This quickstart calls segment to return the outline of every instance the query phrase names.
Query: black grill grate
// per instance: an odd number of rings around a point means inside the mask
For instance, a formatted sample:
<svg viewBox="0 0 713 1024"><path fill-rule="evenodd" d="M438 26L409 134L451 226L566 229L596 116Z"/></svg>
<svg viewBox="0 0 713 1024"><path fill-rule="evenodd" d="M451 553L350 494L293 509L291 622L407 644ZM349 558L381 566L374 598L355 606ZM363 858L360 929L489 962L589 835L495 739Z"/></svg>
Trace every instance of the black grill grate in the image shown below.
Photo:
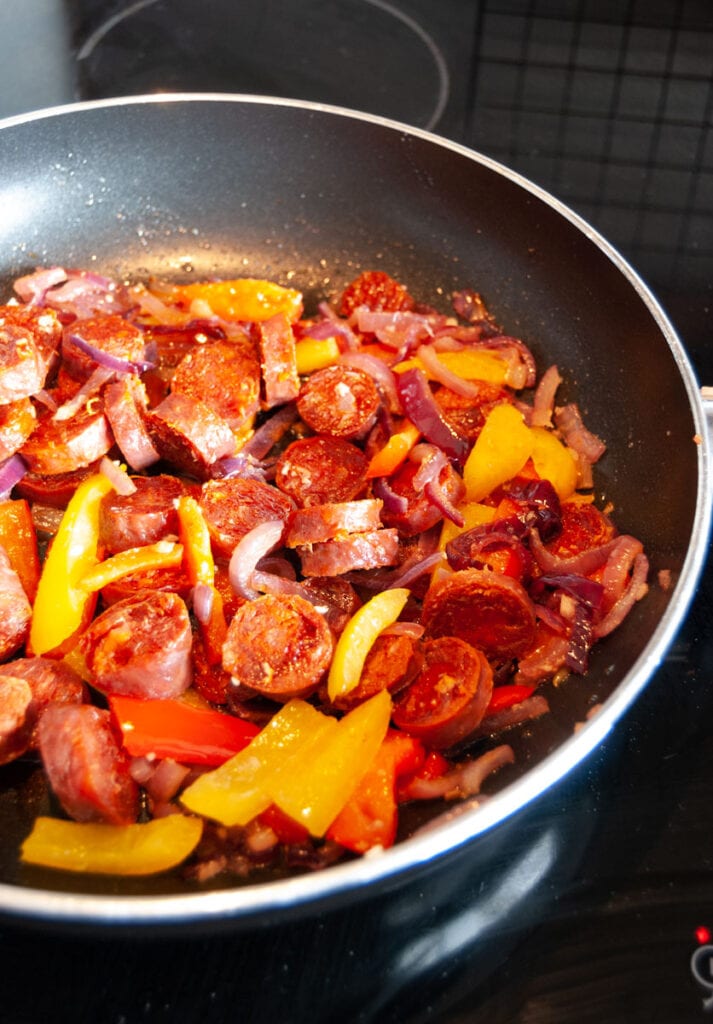
<svg viewBox="0 0 713 1024"><path fill-rule="evenodd" d="M509 165L557 195L590 221L632 261L644 276L668 288L710 288L713 275L713 4L707 0L482 0L476 18L466 140L469 145Z"/></svg>

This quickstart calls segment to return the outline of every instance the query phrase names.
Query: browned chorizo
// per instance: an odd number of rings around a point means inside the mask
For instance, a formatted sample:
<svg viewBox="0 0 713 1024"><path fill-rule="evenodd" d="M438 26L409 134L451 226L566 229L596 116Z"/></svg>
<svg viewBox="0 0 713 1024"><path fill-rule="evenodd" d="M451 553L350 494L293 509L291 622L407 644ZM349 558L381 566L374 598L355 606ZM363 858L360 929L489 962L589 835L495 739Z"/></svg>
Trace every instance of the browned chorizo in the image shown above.
<svg viewBox="0 0 713 1024"><path fill-rule="evenodd" d="M104 409L117 445L129 466L136 471L144 469L158 461L159 455L152 443L145 425L144 417L148 404L145 386L136 375L126 374L106 387L104 393Z"/></svg>
<svg viewBox="0 0 713 1024"><path fill-rule="evenodd" d="M25 398L0 406L0 461L4 461L20 450L35 428L37 423L37 418L34 406L29 398Z"/></svg>
<svg viewBox="0 0 713 1024"><path fill-rule="evenodd" d="M235 438L227 422L203 402L179 393L171 393L155 408L146 414L146 424L150 439L162 459L181 472L201 480L208 479L211 465L219 459L233 454L235 447Z"/></svg>
<svg viewBox="0 0 713 1024"><path fill-rule="evenodd" d="M62 660L39 656L37 657L20 657L0 666L0 687L6 678L14 678L22 680L28 685L31 696L31 703L27 710L27 723L29 727L28 749L33 749L38 745L37 730L39 719L44 710L50 703L75 704L84 703L88 698L87 688L78 673Z"/></svg>
<svg viewBox="0 0 713 1024"><path fill-rule="evenodd" d="M430 747L440 750L449 748L465 740L480 724L492 694L493 676L489 662L483 653L464 641L453 636L444 636L424 642L422 649L424 664L416 679L408 687L394 705L392 717L394 724L411 735L421 739Z"/></svg>
<svg viewBox="0 0 713 1024"><path fill-rule="evenodd" d="M230 625L223 649L223 667L231 676L234 685L281 702L297 697L306 697L316 690L331 661L333 646L332 634L324 618L308 601L298 596L275 597L264 595L239 607Z"/></svg>
<svg viewBox="0 0 713 1024"><path fill-rule="evenodd" d="M61 336L61 326L55 314L49 310L10 306L0 306L0 406L34 395L44 387L50 360Z"/></svg>
<svg viewBox="0 0 713 1024"><path fill-rule="evenodd" d="M292 401L297 397L300 387L297 371L295 341L292 325L285 314L279 313L257 326L259 337L261 372L264 388L263 406L267 409Z"/></svg>
<svg viewBox="0 0 713 1024"><path fill-rule="evenodd" d="M364 533L297 548L304 576L338 576L351 571L373 569L395 565L399 559L399 541L398 532L393 529L380 529Z"/></svg>
<svg viewBox="0 0 713 1024"><path fill-rule="evenodd" d="M98 365L97 360L80 346L83 342L99 352L127 363L142 363L145 358L145 341L143 332L118 314L111 314L76 320L64 330L61 347L63 368L77 380L82 381L88 378Z"/></svg>
<svg viewBox="0 0 713 1024"><path fill-rule="evenodd" d="M290 547L323 542L348 534L370 532L380 528L382 503L379 499L362 499L349 502L328 503L297 510L292 517L285 540L286 545Z"/></svg>
<svg viewBox="0 0 713 1024"><path fill-rule="evenodd" d="M414 536L429 529L442 520L444 514L437 504L430 501L424 490L415 488L413 480L419 469L419 464L408 459L389 480L389 485L392 492L406 500L407 504L403 510L394 507L385 507L382 513L382 520L384 525L398 529L403 536ZM457 505L464 495L465 489L462 479L449 463L440 471L438 483L450 505Z"/></svg>
<svg viewBox="0 0 713 1024"><path fill-rule="evenodd" d="M287 521L294 507L290 499L275 488L259 480L233 477L222 480L212 480L203 484L199 500L210 534L215 554L229 558L238 542L252 529L261 523L273 520Z"/></svg>
<svg viewBox="0 0 713 1024"><path fill-rule="evenodd" d="M26 641L29 634L32 609L19 576L12 566L4 547L0 546L0 660L4 661L19 651Z"/></svg>
<svg viewBox="0 0 713 1024"><path fill-rule="evenodd" d="M92 397L81 409L68 419L55 419L50 416L43 417L21 449L21 455L33 473L41 475L65 474L86 467L98 460L110 450L114 441L109 424L97 399Z"/></svg>
<svg viewBox="0 0 713 1024"><path fill-rule="evenodd" d="M364 371L356 367L338 364L321 369L311 374L301 388L297 401L297 408L303 420L315 433L347 439L362 437L374 423L379 403L379 394L374 380Z"/></svg>
<svg viewBox="0 0 713 1024"><path fill-rule="evenodd" d="M467 569L452 574L431 585L426 594L423 605L422 622L429 637L454 636L480 649L493 661L505 661L528 653L534 642L536 622L534 605L521 583L507 576L485 570Z"/></svg>
<svg viewBox="0 0 713 1024"><path fill-rule="evenodd" d="M294 441L285 450L279 458L276 468L275 483L279 489L290 496L300 507L353 500L362 492L365 486L365 476L368 463L365 455L358 447L342 439L315 436Z"/></svg>
<svg viewBox="0 0 713 1024"><path fill-rule="evenodd" d="M367 654L358 684L354 689L333 701L334 706L340 710L347 711L385 689L394 694L399 692L411 683L421 670L423 663L421 645L408 635L386 633L378 636Z"/></svg>
<svg viewBox="0 0 713 1024"><path fill-rule="evenodd" d="M0 679L0 765L8 763L24 754L30 746L34 718L31 714L32 692L26 680L13 676L5 676Z"/></svg>
<svg viewBox="0 0 713 1024"><path fill-rule="evenodd" d="M235 430L247 425L259 409L260 389L260 364L250 345L227 341L216 341L192 348L176 368L171 384L171 390L200 400L207 404Z"/></svg>
<svg viewBox="0 0 713 1024"><path fill-rule="evenodd" d="M178 534L178 519L175 504L178 497L196 492L197 485L192 486L176 477L166 474L159 474L154 476L134 476L132 480L136 488L133 493L125 495L112 491L103 498L100 505L99 524L99 536L101 545L112 554L137 546L155 543L168 534Z"/></svg>

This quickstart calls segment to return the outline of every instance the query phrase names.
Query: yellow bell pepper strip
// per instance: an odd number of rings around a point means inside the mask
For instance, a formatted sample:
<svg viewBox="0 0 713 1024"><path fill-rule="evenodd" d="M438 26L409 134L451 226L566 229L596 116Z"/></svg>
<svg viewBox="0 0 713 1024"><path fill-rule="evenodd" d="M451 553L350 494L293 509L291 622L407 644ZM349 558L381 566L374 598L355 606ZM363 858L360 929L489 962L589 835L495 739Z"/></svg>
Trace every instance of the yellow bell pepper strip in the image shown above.
<svg viewBox="0 0 713 1024"><path fill-rule="evenodd" d="M396 792L397 779L405 775L413 775L424 764L425 752L421 741L390 728L370 766L348 801L327 830L327 838L332 839L353 852L362 854L375 847L389 848L395 841L398 819Z"/></svg>
<svg viewBox="0 0 713 1024"><path fill-rule="evenodd" d="M246 747L259 732L258 726L221 711L199 707L178 699L143 699L117 695L109 697L109 707L123 738L123 745L130 755L136 757L154 756L161 759L170 758L183 764L220 765Z"/></svg>
<svg viewBox="0 0 713 1024"><path fill-rule="evenodd" d="M94 474L80 484L67 506L42 568L33 610L28 647L35 656L58 649L81 628L94 595L81 585L81 580L98 563L99 509L102 498L113 489L110 481L102 474Z"/></svg>
<svg viewBox="0 0 713 1024"><path fill-rule="evenodd" d="M38 816L31 833L21 847L21 860L26 863L73 872L134 876L152 875L169 870L182 862L193 852L202 835L203 823L200 819L179 814L172 814L143 824L115 825L77 822Z"/></svg>
<svg viewBox="0 0 713 1024"><path fill-rule="evenodd" d="M331 701L348 693L356 687L361 676L365 660L378 635L397 620L407 601L410 593L407 588L394 588L377 594L358 609L348 622L340 636L335 647L328 677L328 696Z"/></svg>
<svg viewBox="0 0 713 1024"><path fill-rule="evenodd" d="M352 795L374 759L386 734L391 714L391 699L388 691L383 690L345 715L334 729L318 744L311 745L309 752L299 758L299 767L292 763L285 763L268 782L273 802L287 815L306 826L313 836L323 836Z"/></svg>
<svg viewBox="0 0 713 1024"><path fill-rule="evenodd" d="M400 429L389 437L384 446L372 456L366 471L366 479L384 476L389 476L396 471L405 460L411 450L419 440L421 434L417 427L408 420L404 420Z"/></svg>
<svg viewBox="0 0 713 1024"><path fill-rule="evenodd" d="M572 451L563 444L551 431L541 427L531 427L531 432L533 439L532 461L537 472L541 478L549 480L561 500L569 498L575 491L578 474L576 461Z"/></svg>
<svg viewBox="0 0 713 1024"><path fill-rule="evenodd" d="M165 568L180 565L183 559L183 546L170 541L163 540L152 544L124 550L98 564L81 578L80 585L90 592L98 591L110 584L134 572L148 569Z"/></svg>
<svg viewBox="0 0 713 1024"><path fill-rule="evenodd" d="M437 359L445 369L466 380L477 380L501 385L506 383L508 368L507 362L493 352L473 349L462 349L464 350L437 352ZM417 355L395 364L391 369L399 375L409 369L416 368L423 370L430 379L435 379L434 375Z"/></svg>
<svg viewBox="0 0 713 1024"><path fill-rule="evenodd" d="M444 551L448 542L458 535L485 523L492 522L496 516L496 511L493 507L477 502L464 502L457 507L464 520L463 526L459 526L450 520L444 520L439 541L439 550Z"/></svg>
<svg viewBox="0 0 713 1024"><path fill-rule="evenodd" d="M465 463L463 477L468 502L479 502L498 486L517 475L530 457L533 447L533 437L520 412L510 403L502 403L492 409Z"/></svg>
<svg viewBox="0 0 713 1024"><path fill-rule="evenodd" d="M304 700L295 699L288 702L244 749L213 771L205 773L183 791L181 801L186 808L227 826L244 825L263 812L274 802L269 790L270 779L282 766L294 771L302 753L324 741L327 734L337 728L337 720L322 714Z"/></svg>
<svg viewBox="0 0 713 1024"><path fill-rule="evenodd" d="M222 647L227 634L227 628L222 597L215 585L215 566L208 527L198 502L191 496L183 495L177 500L177 512L179 523L179 537L182 542L187 575L192 586L200 584L211 588L212 594L211 612L208 621L199 623L204 642L206 658L209 665L219 664L222 659Z"/></svg>
<svg viewBox="0 0 713 1024"><path fill-rule="evenodd" d="M19 577L30 603L34 602L40 575L40 564L36 532L28 502L24 499L0 501L0 545L5 549L12 567Z"/></svg>
<svg viewBox="0 0 713 1024"><path fill-rule="evenodd" d="M336 338L332 337L317 339L306 336L295 343L296 366L298 375L305 375L334 364L339 360L340 350Z"/></svg>
<svg viewBox="0 0 713 1024"><path fill-rule="evenodd" d="M171 298L188 303L198 300L207 303L215 315L229 321L261 322L267 320L278 313L284 313L291 322L298 320L302 312L303 304L301 292L266 280L246 278L200 283L178 286L171 290Z"/></svg>

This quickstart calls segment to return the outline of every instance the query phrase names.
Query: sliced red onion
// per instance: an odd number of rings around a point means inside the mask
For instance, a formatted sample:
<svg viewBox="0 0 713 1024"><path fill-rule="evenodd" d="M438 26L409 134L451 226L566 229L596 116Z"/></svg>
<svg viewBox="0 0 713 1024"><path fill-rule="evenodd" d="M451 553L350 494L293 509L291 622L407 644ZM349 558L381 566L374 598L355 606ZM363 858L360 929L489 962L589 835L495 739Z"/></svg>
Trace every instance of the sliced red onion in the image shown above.
<svg viewBox="0 0 713 1024"><path fill-rule="evenodd" d="M561 558L545 548L536 529L532 531L530 537L530 549L537 563L544 572L558 574L573 574L581 576L587 576L591 573L605 564L612 550L619 538L615 538L598 547L592 548L568 558Z"/></svg>
<svg viewBox="0 0 713 1024"><path fill-rule="evenodd" d="M413 478L412 484L416 490L423 490L430 481L438 479L442 470L448 466L448 461L443 451L433 444L421 442L415 445L409 453L409 460L419 463L419 468Z"/></svg>
<svg viewBox="0 0 713 1024"><path fill-rule="evenodd" d="M551 631L559 635L564 636L568 630L569 626L558 612L546 605L535 603L535 611L537 618L543 622Z"/></svg>
<svg viewBox="0 0 713 1024"><path fill-rule="evenodd" d="M569 635L565 660L566 667L577 674L584 675L588 668L589 653L594 639L592 627L592 610L579 601L575 603L574 617Z"/></svg>
<svg viewBox="0 0 713 1024"><path fill-rule="evenodd" d="M636 602L645 596L648 590L647 578L649 569L649 561L645 554L639 553L634 560L630 582L617 601L607 614L599 623L595 624L593 632L596 639L607 635L619 626Z"/></svg>
<svg viewBox="0 0 713 1024"><path fill-rule="evenodd" d="M484 780L495 771L515 761L514 750L508 745L500 745L477 758L464 761L442 776L429 779L416 779L409 784L405 793L406 798L413 800L453 799L476 795L480 792ZM433 826L432 822L426 828Z"/></svg>
<svg viewBox="0 0 713 1024"><path fill-rule="evenodd" d="M129 373L140 374L155 367L155 363L147 361L135 361L122 359L101 349L87 341L78 334L70 333L69 338L73 344L100 366L118 373Z"/></svg>
<svg viewBox="0 0 713 1024"><path fill-rule="evenodd" d="M52 413L56 412L58 406L56 401L52 395L45 389L41 389L40 391L34 393L32 397L43 405Z"/></svg>
<svg viewBox="0 0 713 1024"><path fill-rule="evenodd" d="M431 480L425 485L424 492L429 502L437 508L443 516L461 528L465 525L465 520L463 515L453 504L438 480Z"/></svg>
<svg viewBox="0 0 713 1024"><path fill-rule="evenodd" d="M574 402L555 409L555 422L566 444L589 463L596 463L606 450L606 446L603 441L584 426L579 408Z"/></svg>
<svg viewBox="0 0 713 1024"><path fill-rule="evenodd" d="M336 332L343 342L343 348L346 350L357 350L359 347L359 341L346 320L341 319L327 302L321 302L318 306L319 312L330 325L332 329L332 334Z"/></svg>
<svg viewBox="0 0 713 1024"><path fill-rule="evenodd" d="M55 266L48 268L39 268L33 273L22 277L15 280L13 287L23 302L30 306L40 306L44 304L46 293L52 288L67 281L67 274L63 267Z"/></svg>
<svg viewBox="0 0 713 1024"><path fill-rule="evenodd" d="M373 492L374 496L382 501L384 509L387 513L397 515L405 515L408 510L408 501L406 497L395 492L385 477L376 477L373 482Z"/></svg>
<svg viewBox="0 0 713 1024"><path fill-rule="evenodd" d="M258 562L278 545L284 530L283 520L270 520L259 524L247 533L237 544L232 554L229 565L229 578L235 593L244 598L251 600L259 596L253 585L253 578Z"/></svg>
<svg viewBox="0 0 713 1024"><path fill-rule="evenodd" d="M358 330L363 333L373 333L382 344L399 351L409 352L424 340L433 336L434 328L430 316L407 311L387 312L373 311L364 306L355 310L354 317Z"/></svg>
<svg viewBox="0 0 713 1024"><path fill-rule="evenodd" d="M349 351L341 355L339 362L343 364L361 369L365 372L374 380L381 395L389 410L398 415L401 411L401 406L396 385L394 373L384 360L365 352L353 352Z"/></svg>
<svg viewBox="0 0 713 1024"><path fill-rule="evenodd" d="M281 407L260 426L242 448L239 454L249 456L255 460L263 460L271 450L281 439L299 417L295 403L289 403Z"/></svg>
<svg viewBox="0 0 713 1024"><path fill-rule="evenodd" d="M550 709L548 701L542 695L533 695L517 704L501 711L488 716L483 721L478 731L478 735L496 735L508 728L512 728L525 722L532 721L548 713Z"/></svg>
<svg viewBox="0 0 713 1024"><path fill-rule="evenodd" d="M388 589L401 588L408 588L418 579L425 574L431 571L441 564L444 560L445 556L443 552L437 551L416 562L404 570L393 575L389 582Z"/></svg>
<svg viewBox="0 0 713 1024"><path fill-rule="evenodd" d="M132 296L136 301L141 311L150 316L160 324L173 326L186 325L187 316L185 312L167 304L142 286L132 289Z"/></svg>
<svg viewBox="0 0 713 1024"><path fill-rule="evenodd" d="M452 297L452 306L457 315L471 324L478 326L481 330L488 327L492 330L497 330L493 325L493 321L491 315L487 309L481 295L472 289L463 289L454 293Z"/></svg>
<svg viewBox="0 0 713 1024"><path fill-rule="evenodd" d="M266 470L264 465L250 455L241 451L236 455L217 460L210 467L211 476L216 479L224 479L234 477L238 477L246 479L256 479L264 482L266 478Z"/></svg>
<svg viewBox="0 0 713 1024"><path fill-rule="evenodd" d="M197 583L192 591L192 603L195 616L202 625L206 625L210 620L212 613L215 593L214 588L207 584L203 583Z"/></svg>
<svg viewBox="0 0 713 1024"><path fill-rule="evenodd" d="M137 489L136 485L132 480L124 468L114 461L105 456L100 459L99 468L100 472L109 480L117 494L125 496L135 493Z"/></svg>
<svg viewBox="0 0 713 1024"><path fill-rule="evenodd" d="M420 639L425 633L425 628L421 623L400 621L393 624L382 631L382 635L406 636L416 640Z"/></svg>
<svg viewBox="0 0 713 1024"><path fill-rule="evenodd" d="M160 804L165 804L172 800L180 790L190 772L190 768L170 758L160 760L154 768L150 775L145 781L144 785L152 800Z"/></svg>
<svg viewBox="0 0 713 1024"><path fill-rule="evenodd" d="M542 376L534 393L533 406L529 425L543 427L551 427L556 392L562 380L557 367L553 365L548 368Z"/></svg>
<svg viewBox="0 0 713 1024"><path fill-rule="evenodd" d="M506 377L506 383L516 390L534 387L537 375L536 364L531 351L520 339L503 335L497 336L480 341L477 347L489 350L496 351L509 361L510 365Z"/></svg>
<svg viewBox="0 0 713 1024"><path fill-rule="evenodd" d="M98 393L103 385L113 378L114 371L104 367L98 366L78 391L69 400L58 407L52 418L56 421L65 421L74 417L85 405L91 397Z"/></svg>
<svg viewBox="0 0 713 1024"><path fill-rule="evenodd" d="M433 396L425 374L419 368L410 368L397 376L397 388L405 414L427 439L444 451L447 456L455 462L462 465L465 461L469 450L469 444L465 439L456 434L444 418Z"/></svg>
<svg viewBox="0 0 713 1024"><path fill-rule="evenodd" d="M416 354L432 378L455 393L467 398L478 398L481 389L478 383L465 379L444 365L438 357L436 350L431 345L423 344L417 349Z"/></svg>
<svg viewBox="0 0 713 1024"><path fill-rule="evenodd" d="M14 454L0 464L0 498L6 500L14 487L25 475L28 471L27 465L19 454Z"/></svg>
<svg viewBox="0 0 713 1024"><path fill-rule="evenodd" d="M596 611L601 607L605 589L601 583L581 575L570 573L564 574L544 574L533 581L529 588L530 596L537 601L548 588L561 591L571 596L578 602Z"/></svg>

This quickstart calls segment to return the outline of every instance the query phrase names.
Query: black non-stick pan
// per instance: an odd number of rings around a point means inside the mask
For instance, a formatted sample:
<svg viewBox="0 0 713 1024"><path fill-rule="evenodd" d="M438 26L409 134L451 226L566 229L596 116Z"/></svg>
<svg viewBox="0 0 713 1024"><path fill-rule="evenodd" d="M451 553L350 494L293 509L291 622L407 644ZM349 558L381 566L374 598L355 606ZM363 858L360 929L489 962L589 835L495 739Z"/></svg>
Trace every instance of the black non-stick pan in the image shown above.
<svg viewBox="0 0 713 1024"><path fill-rule="evenodd" d="M597 647L588 676L571 680L553 694L551 714L523 731L515 742L519 767L482 808L400 842L389 851L313 874L239 885L232 878L201 890L172 876L135 881L78 878L19 865L18 847L47 798L33 766L15 763L0 772L0 912L31 921L114 925L244 924L369 895L437 865L465 846L475 859L493 834L585 758L613 727L655 671L687 610L706 551L710 514L709 455L704 411L688 360L665 315L638 276L594 230L541 190L490 160L416 129L320 105L251 97L172 96L77 105L0 124L0 264L4 294L9 297L12 279L40 264L82 267L129 278L268 277L303 289L308 310L323 296L333 296L362 269L383 269L406 283L413 295L446 311L451 291L470 286L480 291L508 333L521 336L532 347L541 370L556 362L566 381L560 397L579 402L588 425L607 441L608 452L597 468L597 494L612 503L618 526L642 539L651 562L650 590L618 631Z"/></svg>

